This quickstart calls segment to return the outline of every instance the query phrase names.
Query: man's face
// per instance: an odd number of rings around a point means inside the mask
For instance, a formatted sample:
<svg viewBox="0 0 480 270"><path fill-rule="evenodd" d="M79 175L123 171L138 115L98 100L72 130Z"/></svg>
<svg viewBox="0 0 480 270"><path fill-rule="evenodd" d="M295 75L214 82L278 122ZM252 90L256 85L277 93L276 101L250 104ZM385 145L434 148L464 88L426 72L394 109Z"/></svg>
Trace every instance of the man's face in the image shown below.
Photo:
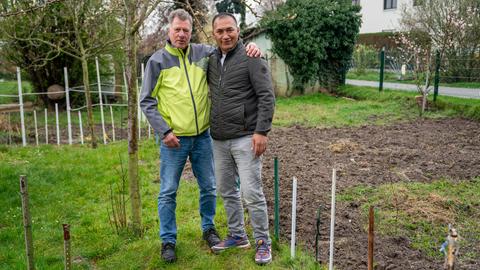
<svg viewBox="0 0 480 270"><path fill-rule="evenodd" d="M187 20L183 21L177 17L176 16L170 25L168 33L168 36L173 46L176 48L184 49L188 47L190 41L192 28L191 23Z"/></svg>
<svg viewBox="0 0 480 270"><path fill-rule="evenodd" d="M213 28L213 35L216 41L218 46L224 54L230 50L236 46L239 36L239 29L236 25L234 19L228 16L224 16L226 17L217 18L214 23Z"/></svg>

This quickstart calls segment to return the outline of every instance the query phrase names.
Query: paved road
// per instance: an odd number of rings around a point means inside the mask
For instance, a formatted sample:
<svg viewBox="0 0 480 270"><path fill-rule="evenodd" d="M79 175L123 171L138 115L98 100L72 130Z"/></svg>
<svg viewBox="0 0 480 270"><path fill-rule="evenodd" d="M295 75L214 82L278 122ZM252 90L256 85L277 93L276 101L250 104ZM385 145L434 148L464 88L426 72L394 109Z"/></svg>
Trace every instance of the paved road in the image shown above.
<svg viewBox="0 0 480 270"><path fill-rule="evenodd" d="M480 88L463 88L451 87L439 86L439 95L459 97L466 98L480 99ZM408 91L417 91L416 85L410 84L384 82L383 89L388 89ZM379 82L372 81L354 80L346 80L346 83L352 85L363 86L378 87L379 86ZM431 93L433 95L433 89Z"/></svg>

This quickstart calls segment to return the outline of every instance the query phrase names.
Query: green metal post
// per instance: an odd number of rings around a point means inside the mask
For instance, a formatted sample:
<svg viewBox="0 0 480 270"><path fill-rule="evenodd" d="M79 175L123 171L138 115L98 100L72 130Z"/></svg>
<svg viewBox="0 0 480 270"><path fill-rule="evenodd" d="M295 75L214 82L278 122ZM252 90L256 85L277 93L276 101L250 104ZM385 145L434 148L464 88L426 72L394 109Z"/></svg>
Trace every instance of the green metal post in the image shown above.
<svg viewBox="0 0 480 270"><path fill-rule="evenodd" d="M435 102L437 98L438 94L439 80L440 60L440 54L438 50L436 52L436 62L435 71L434 88L434 94L433 101Z"/></svg>
<svg viewBox="0 0 480 270"><path fill-rule="evenodd" d="M279 238L279 186L278 165L278 159L276 156L274 159L274 193L275 198L274 213L274 235L277 241Z"/></svg>
<svg viewBox="0 0 480 270"><path fill-rule="evenodd" d="M385 55L385 48L383 47L380 53L380 78L379 87L379 91L382 91L383 89L384 73Z"/></svg>

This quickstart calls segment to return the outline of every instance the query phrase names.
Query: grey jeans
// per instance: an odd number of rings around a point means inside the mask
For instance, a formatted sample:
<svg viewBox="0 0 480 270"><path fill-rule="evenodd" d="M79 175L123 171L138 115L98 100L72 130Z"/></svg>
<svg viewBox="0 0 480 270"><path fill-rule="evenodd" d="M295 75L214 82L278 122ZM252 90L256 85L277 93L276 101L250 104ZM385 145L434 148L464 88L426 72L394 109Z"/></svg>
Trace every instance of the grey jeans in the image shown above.
<svg viewBox="0 0 480 270"><path fill-rule="evenodd" d="M215 173L217 185L217 190L223 199L227 217L229 234L233 236L246 236L244 221L243 207L241 197L243 198L245 205L249 212L254 233L255 240L262 239L270 241L269 235L267 207L265 197L263 192L261 176L262 162L261 157L255 157L252 148L252 135L228 140L214 140L213 144L215 168ZM237 182L238 177L240 180L240 190L238 189Z"/></svg>

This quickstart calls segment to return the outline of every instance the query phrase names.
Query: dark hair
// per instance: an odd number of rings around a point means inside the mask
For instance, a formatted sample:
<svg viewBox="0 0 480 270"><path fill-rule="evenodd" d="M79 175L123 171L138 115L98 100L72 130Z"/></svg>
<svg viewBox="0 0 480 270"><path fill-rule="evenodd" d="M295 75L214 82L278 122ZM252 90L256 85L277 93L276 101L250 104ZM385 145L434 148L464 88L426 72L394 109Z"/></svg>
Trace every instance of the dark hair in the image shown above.
<svg viewBox="0 0 480 270"><path fill-rule="evenodd" d="M214 23L217 19L226 18L224 17L229 17L233 19L235 23L235 24L238 28L238 24L236 19L234 15L230 13L225 12L221 12L214 16L214 18L212 20L212 30L214 27Z"/></svg>

